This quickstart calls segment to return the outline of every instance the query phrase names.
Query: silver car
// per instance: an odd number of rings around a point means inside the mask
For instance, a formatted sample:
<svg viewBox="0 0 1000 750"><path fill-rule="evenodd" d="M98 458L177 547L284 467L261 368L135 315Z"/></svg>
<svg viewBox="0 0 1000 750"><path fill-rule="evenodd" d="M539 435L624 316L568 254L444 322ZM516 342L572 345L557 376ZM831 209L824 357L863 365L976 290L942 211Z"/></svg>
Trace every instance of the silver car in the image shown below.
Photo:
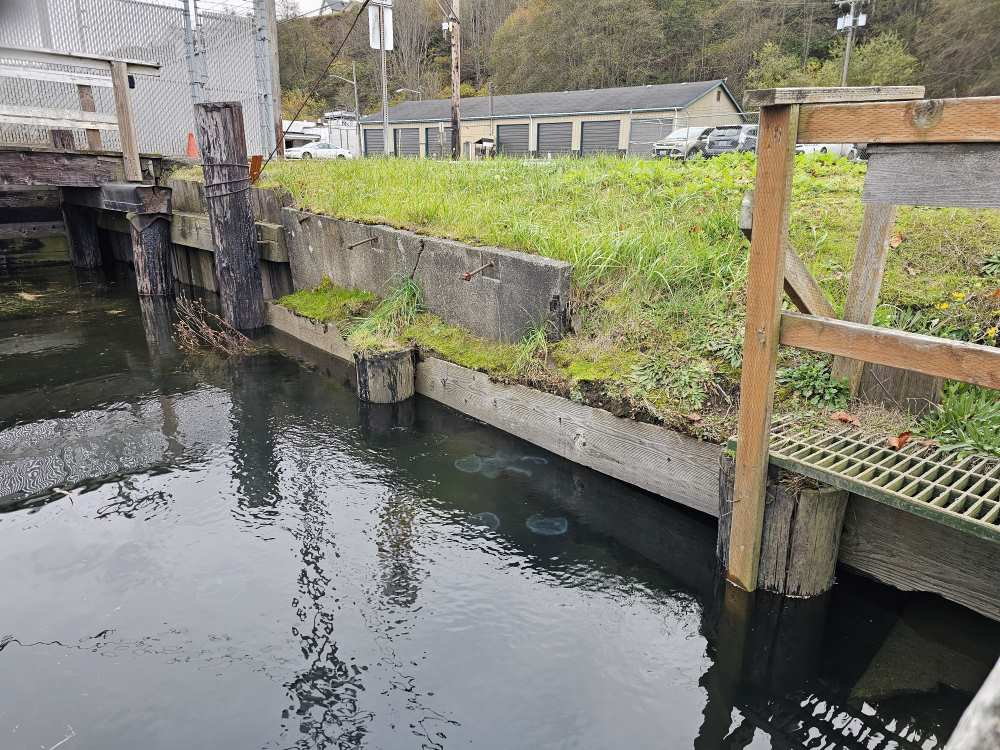
<svg viewBox="0 0 1000 750"><path fill-rule="evenodd" d="M326 159L347 159L353 156L350 150L324 142L313 142L300 146L285 150L285 159L309 159L313 158Z"/></svg>

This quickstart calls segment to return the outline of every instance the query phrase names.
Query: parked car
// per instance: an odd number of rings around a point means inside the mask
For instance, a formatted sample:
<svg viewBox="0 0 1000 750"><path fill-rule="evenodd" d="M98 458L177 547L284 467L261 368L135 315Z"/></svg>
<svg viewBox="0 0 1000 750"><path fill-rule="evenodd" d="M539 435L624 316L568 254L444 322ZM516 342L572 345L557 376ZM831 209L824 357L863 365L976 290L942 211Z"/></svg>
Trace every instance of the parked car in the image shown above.
<svg viewBox="0 0 1000 750"><path fill-rule="evenodd" d="M696 126L675 129L664 139L654 144L653 149L654 157L659 158L686 159L699 155L703 152L709 133L714 129L711 127Z"/></svg>
<svg viewBox="0 0 1000 750"><path fill-rule="evenodd" d="M808 154L809 153L831 153L857 160L857 151L855 144L843 143L839 144L829 143L827 144L796 144L796 153Z"/></svg>
<svg viewBox="0 0 1000 750"><path fill-rule="evenodd" d="M752 150L745 147L749 138L753 138L753 149L756 145L757 125L743 124L745 125L733 125L719 126L713 129L708 138L704 153L707 158L733 151Z"/></svg>
<svg viewBox="0 0 1000 750"><path fill-rule="evenodd" d="M324 142L313 142L301 146L285 150L285 158L290 159L308 159L312 158L331 159L345 159L352 158L353 155L350 150Z"/></svg>

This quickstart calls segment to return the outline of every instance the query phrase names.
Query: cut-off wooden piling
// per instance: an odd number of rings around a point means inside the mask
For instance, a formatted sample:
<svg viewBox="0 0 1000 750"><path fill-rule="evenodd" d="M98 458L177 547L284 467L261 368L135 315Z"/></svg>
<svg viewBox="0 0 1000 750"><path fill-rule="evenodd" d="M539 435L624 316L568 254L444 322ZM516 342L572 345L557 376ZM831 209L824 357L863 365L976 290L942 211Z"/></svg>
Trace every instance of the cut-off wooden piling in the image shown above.
<svg viewBox="0 0 1000 750"><path fill-rule="evenodd" d="M813 597L824 593L833 586L840 539L849 493L827 487L814 490L804 478L785 474L784 480L796 480L798 485L783 480L783 476L776 467L769 471L762 522L762 540L756 587L769 592L797 597ZM727 569L730 558L734 462L728 455L723 454L720 467L720 503L717 554L723 570Z"/></svg>
<svg viewBox="0 0 1000 750"><path fill-rule="evenodd" d="M215 254L216 275L223 316L234 327L244 330L261 328L265 323L262 282L258 256L255 225L249 196L250 180L242 107L238 102L201 103L195 106L199 146L203 157L205 192Z"/></svg>
<svg viewBox="0 0 1000 750"><path fill-rule="evenodd" d="M412 349L405 349L394 351L373 353L355 352L354 356L357 375L357 392L361 401L369 403L397 403L413 397L415 387L415 374L414 353Z"/></svg>
<svg viewBox="0 0 1000 750"><path fill-rule="evenodd" d="M174 295L174 275L171 258L170 221L168 216L155 215L129 214L134 266L137 280L137 288L139 296L149 296L170 297Z"/></svg>

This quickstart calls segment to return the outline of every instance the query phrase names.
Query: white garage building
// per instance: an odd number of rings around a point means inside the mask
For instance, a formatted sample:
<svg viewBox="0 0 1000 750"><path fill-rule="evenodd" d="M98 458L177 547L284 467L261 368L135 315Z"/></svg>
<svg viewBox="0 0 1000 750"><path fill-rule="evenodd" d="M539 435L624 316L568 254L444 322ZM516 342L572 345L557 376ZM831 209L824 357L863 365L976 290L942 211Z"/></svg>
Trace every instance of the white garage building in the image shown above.
<svg viewBox="0 0 1000 750"><path fill-rule="evenodd" d="M722 79L709 81L612 88L462 98L461 107L463 158L474 157L476 141L494 140L498 154L544 157L571 154L617 153L649 157L654 143L678 127L742 123L740 107ZM406 101L389 109L391 152L399 156L424 157L450 153L450 99ZM363 145L366 156L384 154L381 116L377 114L362 118Z"/></svg>

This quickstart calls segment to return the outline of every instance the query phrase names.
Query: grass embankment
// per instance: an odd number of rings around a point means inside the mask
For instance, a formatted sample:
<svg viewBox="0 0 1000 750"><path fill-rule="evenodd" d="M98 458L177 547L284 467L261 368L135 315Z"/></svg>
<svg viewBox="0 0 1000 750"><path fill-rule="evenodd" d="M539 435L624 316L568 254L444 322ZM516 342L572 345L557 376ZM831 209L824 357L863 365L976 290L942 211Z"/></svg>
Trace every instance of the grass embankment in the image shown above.
<svg viewBox="0 0 1000 750"><path fill-rule="evenodd" d="M263 183L287 188L300 208L367 223L385 223L427 234L523 250L574 263L574 301L582 322L577 333L549 345L537 332L518 347L480 341L425 314L396 330L399 335L456 362L501 378L525 381L638 418L653 420L719 441L732 433L736 420L748 245L736 224L742 194L753 185L754 161L750 155L733 155L713 160L678 163L605 158L540 162L508 160L456 164L427 160L386 160L278 162L268 166ZM1000 214L986 211L902 208L880 300L876 323L995 345L1000 314ZM842 308L861 219L860 193L866 166L817 155L797 159L790 239L838 310ZM842 386L829 380L828 358L782 348L776 412L821 415L846 404ZM907 427L906 417L858 408L859 417L875 431Z"/></svg>

